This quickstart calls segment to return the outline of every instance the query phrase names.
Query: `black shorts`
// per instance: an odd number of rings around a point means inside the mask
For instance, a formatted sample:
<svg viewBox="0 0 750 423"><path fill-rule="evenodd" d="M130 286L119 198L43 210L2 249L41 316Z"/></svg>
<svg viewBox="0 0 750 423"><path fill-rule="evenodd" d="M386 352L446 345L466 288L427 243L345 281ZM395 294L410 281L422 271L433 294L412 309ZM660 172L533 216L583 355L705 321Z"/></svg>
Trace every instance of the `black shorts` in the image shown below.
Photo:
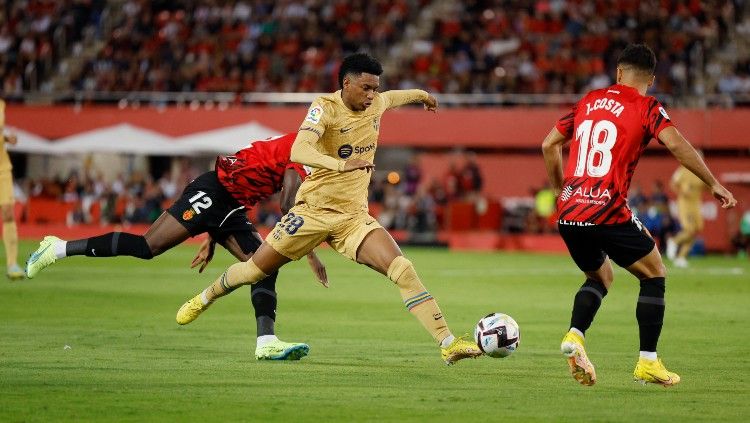
<svg viewBox="0 0 750 423"><path fill-rule="evenodd" d="M201 175L187 185L180 197L167 211L171 215L177 219L188 231L193 236L206 232L220 244L230 235L234 235L242 246L245 237L256 238L251 234L257 231L247 217L244 209L226 190L219 181L215 171L210 171Z"/></svg>
<svg viewBox="0 0 750 423"><path fill-rule="evenodd" d="M558 229L576 265L583 271L593 271L599 269L607 256L618 265L625 268L631 265L651 252L655 245L654 240L647 234L638 221L636 220L627 223L615 225L603 225L579 226L572 222L558 222Z"/></svg>

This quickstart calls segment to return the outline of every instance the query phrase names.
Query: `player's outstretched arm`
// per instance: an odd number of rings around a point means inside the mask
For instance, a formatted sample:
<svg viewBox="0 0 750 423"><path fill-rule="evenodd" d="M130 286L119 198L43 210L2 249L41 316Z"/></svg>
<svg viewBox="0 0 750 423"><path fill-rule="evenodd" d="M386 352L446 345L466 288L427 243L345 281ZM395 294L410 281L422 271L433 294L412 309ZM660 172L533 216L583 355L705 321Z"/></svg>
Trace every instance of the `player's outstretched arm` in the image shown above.
<svg viewBox="0 0 750 423"><path fill-rule="evenodd" d="M566 137L554 126L542 143L542 149L549 180L556 197L561 193L563 186L563 176L562 147L567 141Z"/></svg>
<svg viewBox="0 0 750 423"><path fill-rule="evenodd" d="M437 111L438 103L435 97L423 90L415 89L409 90L393 90L387 91L382 94L386 100L387 108L389 109L402 106L403 105L417 103L422 103L426 110L434 112Z"/></svg>
<svg viewBox="0 0 750 423"><path fill-rule="evenodd" d="M708 168L703 160L698 153L693 147L679 132L675 127L668 127L659 133L658 138L670 151L673 156L685 167L701 179L711 190L714 197L721 202L722 208L728 209L734 207L737 202L732 193L720 184Z"/></svg>

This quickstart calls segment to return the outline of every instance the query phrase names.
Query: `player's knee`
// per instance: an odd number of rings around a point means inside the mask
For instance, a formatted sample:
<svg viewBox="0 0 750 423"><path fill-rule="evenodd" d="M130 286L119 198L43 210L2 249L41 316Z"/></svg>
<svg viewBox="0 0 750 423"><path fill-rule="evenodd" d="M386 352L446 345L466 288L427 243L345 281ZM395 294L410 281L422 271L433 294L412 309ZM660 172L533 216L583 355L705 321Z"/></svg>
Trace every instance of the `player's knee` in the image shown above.
<svg viewBox="0 0 750 423"><path fill-rule="evenodd" d="M13 208L9 206L4 205L0 211L0 213L2 217L2 221L5 223L9 223L14 221L14 217Z"/></svg>
<svg viewBox="0 0 750 423"><path fill-rule="evenodd" d="M416 272L411 261L403 256L397 256L391 263L388 268L387 275L389 279L401 287L405 284L411 283L411 281L418 280L416 276Z"/></svg>

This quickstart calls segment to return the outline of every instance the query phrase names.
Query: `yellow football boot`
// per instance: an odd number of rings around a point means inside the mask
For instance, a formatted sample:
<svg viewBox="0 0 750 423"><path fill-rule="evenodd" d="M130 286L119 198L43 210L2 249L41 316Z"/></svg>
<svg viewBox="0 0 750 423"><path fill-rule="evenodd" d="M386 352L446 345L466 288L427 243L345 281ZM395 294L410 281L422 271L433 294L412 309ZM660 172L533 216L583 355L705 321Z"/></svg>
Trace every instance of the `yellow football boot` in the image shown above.
<svg viewBox="0 0 750 423"><path fill-rule="evenodd" d="M307 356L309 352L309 346L304 343L290 343L281 341L277 339L270 342L261 347L256 347L255 356L256 360L299 360L303 357Z"/></svg>
<svg viewBox="0 0 750 423"><path fill-rule="evenodd" d="M12 266L8 267L6 274L7 278L12 281L20 280L25 278L25 273L23 269L17 264L13 264Z"/></svg>
<svg viewBox="0 0 750 423"><path fill-rule="evenodd" d="M201 299L201 294L199 294L189 300L181 306L177 313L176 318L177 323L181 325L187 324L193 321L205 310L210 306L210 303L204 306Z"/></svg>
<svg viewBox="0 0 750 423"><path fill-rule="evenodd" d="M56 262L57 258L55 252L54 244L59 241L63 241L61 239L54 236L45 236L43 240L40 243L38 249L31 254L26 263L26 267L25 269L26 275L29 279L33 278L43 269Z"/></svg>
<svg viewBox="0 0 750 423"><path fill-rule="evenodd" d="M588 358L584 348L584 338L574 332L570 331L564 336L561 345L561 351L567 358L571 374L575 380L584 385L589 386L594 385L596 381L596 373L593 365Z"/></svg>
<svg viewBox="0 0 750 423"><path fill-rule="evenodd" d="M450 345L445 348L441 348L441 356L447 365L453 365L456 361L467 358L475 358L483 354L477 344L462 337L456 337Z"/></svg>
<svg viewBox="0 0 750 423"><path fill-rule="evenodd" d="M651 360L641 357L640 357L633 374L634 376L634 380L644 384L649 383L655 383L667 387L675 385L679 383L681 379L679 375L666 369L661 360Z"/></svg>

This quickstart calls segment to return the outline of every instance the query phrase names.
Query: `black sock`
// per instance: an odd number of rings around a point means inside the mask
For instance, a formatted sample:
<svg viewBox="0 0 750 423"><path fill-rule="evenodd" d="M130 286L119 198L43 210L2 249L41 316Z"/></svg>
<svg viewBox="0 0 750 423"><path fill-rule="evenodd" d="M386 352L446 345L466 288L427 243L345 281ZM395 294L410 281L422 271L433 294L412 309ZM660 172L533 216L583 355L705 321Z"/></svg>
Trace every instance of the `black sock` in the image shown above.
<svg viewBox="0 0 750 423"><path fill-rule="evenodd" d="M657 277L648 279L641 280L639 296L636 311L636 315L639 327L640 347L640 351L656 352L657 345L660 334L662 328L665 309L665 302L664 298L665 290L665 277Z"/></svg>
<svg viewBox="0 0 750 423"><path fill-rule="evenodd" d="M257 330L257 336L270 335L274 334L274 326L276 315L277 298L276 297L275 285L278 272L275 272L257 283L252 285L251 292L251 301L255 311Z"/></svg>
<svg viewBox="0 0 750 423"><path fill-rule="evenodd" d="M588 278L575 296L570 326L575 328L584 333L590 327L603 299L607 294L607 290L603 284L597 281Z"/></svg>
<svg viewBox="0 0 750 423"><path fill-rule="evenodd" d="M84 255L93 257L131 256L144 259L150 259L154 256L144 237L140 235L136 235L122 232L112 232L103 235L85 239L70 241L66 244L66 256Z"/></svg>

